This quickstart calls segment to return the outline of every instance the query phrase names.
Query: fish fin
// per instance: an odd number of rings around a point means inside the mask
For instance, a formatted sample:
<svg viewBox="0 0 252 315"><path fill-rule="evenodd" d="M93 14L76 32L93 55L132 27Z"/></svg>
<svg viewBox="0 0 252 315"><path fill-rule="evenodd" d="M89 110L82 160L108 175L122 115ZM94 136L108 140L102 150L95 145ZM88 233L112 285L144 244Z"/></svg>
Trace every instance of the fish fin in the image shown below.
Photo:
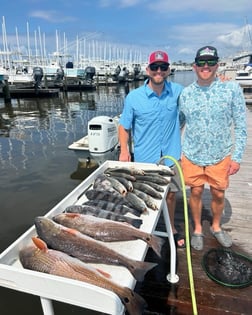
<svg viewBox="0 0 252 315"><path fill-rule="evenodd" d="M97 271L105 277L107 278L111 278L111 275L108 273L100 269L98 269L96 268Z"/></svg>
<svg viewBox="0 0 252 315"><path fill-rule="evenodd" d="M41 239L37 237L32 237L32 240L35 246L41 250L42 250L46 251L48 248L46 243Z"/></svg>
<svg viewBox="0 0 252 315"><path fill-rule="evenodd" d="M63 225L63 229L69 233L69 234L76 235L81 233L77 230L73 228L68 228L64 226Z"/></svg>
<svg viewBox="0 0 252 315"><path fill-rule="evenodd" d="M140 228L141 224L142 226L143 221L140 219L133 219L131 225L137 228Z"/></svg>
<svg viewBox="0 0 252 315"><path fill-rule="evenodd" d="M146 241L148 244L159 257L161 257L161 253L162 247L165 242L165 240L160 237L159 237L155 235L150 234L146 239Z"/></svg>
<svg viewBox="0 0 252 315"><path fill-rule="evenodd" d="M133 264L129 266L129 269L132 274L136 280L142 282L144 279L146 273L150 270L157 266L159 264L155 263L148 262L142 261L135 261L131 263Z"/></svg>
<svg viewBox="0 0 252 315"><path fill-rule="evenodd" d="M66 216L70 218L73 218L80 217L80 213L66 213Z"/></svg>

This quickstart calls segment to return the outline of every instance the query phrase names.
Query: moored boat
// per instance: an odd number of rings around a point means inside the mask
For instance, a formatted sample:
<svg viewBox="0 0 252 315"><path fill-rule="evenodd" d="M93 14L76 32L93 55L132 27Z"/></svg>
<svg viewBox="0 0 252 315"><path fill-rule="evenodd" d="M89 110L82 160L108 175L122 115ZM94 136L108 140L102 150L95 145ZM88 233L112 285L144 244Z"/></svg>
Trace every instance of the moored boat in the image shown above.
<svg viewBox="0 0 252 315"><path fill-rule="evenodd" d="M68 149L73 150L77 156L79 160L85 160L90 157L95 160L100 164L107 160L118 160L119 147L118 132L118 128L119 116L112 117L106 116L98 116L91 119L88 123L88 134L68 146Z"/></svg>
<svg viewBox="0 0 252 315"><path fill-rule="evenodd" d="M249 54L242 55L233 59L234 62L238 62L238 66L237 68L235 80L239 82L242 85L252 85L252 53L247 53Z"/></svg>

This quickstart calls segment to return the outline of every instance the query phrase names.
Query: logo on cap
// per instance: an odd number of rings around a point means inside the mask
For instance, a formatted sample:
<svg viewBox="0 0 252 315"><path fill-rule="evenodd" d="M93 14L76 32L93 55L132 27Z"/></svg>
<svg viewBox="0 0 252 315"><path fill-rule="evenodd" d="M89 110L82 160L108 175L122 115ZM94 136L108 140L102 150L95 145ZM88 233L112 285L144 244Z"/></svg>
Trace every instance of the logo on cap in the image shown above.
<svg viewBox="0 0 252 315"><path fill-rule="evenodd" d="M204 49L200 51L199 55L202 56L208 55L212 56L216 56L216 51L207 47L207 48Z"/></svg>
<svg viewBox="0 0 252 315"><path fill-rule="evenodd" d="M162 51L156 51L152 53L151 53L149 57L149 64L160 61L161 62L169 63L169 59L167 53L166 53Z"/></svg>

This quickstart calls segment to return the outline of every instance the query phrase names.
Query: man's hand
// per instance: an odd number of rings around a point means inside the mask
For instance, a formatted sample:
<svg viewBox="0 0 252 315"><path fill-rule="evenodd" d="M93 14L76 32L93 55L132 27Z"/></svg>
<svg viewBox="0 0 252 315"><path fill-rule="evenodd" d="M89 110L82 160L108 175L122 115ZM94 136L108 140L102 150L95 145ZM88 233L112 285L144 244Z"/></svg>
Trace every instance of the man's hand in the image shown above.
<svg viewBox="0 0 252 315"><path fill-rule="evenodd" d="M231 160L230 166L229 168L228 175L232 175L236 174L239 170L240 168L240 164L236 162Z"/></svg>
<svg viewBox="0 0 252 315"><path fill-rule="evenodd" d="M129 151L123 151L125 152L120 152L119 159L119 161L126 162L130 162L131 160L131 153L130 155Z"/></svg>

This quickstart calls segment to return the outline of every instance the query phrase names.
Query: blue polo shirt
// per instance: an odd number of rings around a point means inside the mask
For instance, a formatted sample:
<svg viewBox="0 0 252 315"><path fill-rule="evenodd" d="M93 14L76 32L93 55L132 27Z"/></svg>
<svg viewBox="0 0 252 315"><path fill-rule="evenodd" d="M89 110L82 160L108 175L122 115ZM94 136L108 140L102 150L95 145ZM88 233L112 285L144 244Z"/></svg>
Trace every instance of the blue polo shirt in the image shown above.
<svg viewBox="0 0 252 315"><path fill-rule="evenodd" d="M132 91L126 96L123 111L120 118L120 124L127 130L131 129L132 131L134 147L134 162L157 163L161 156L169 155L178 160L181 155L181 140L179 119L178 110L178 98L183 88L182 85L172 82L166 81L164 87L162 94L159 96L147 86L148 80L146 80L144 85ZM166 165L170 165L175 164L169 160L165 160Z"/></svg>

